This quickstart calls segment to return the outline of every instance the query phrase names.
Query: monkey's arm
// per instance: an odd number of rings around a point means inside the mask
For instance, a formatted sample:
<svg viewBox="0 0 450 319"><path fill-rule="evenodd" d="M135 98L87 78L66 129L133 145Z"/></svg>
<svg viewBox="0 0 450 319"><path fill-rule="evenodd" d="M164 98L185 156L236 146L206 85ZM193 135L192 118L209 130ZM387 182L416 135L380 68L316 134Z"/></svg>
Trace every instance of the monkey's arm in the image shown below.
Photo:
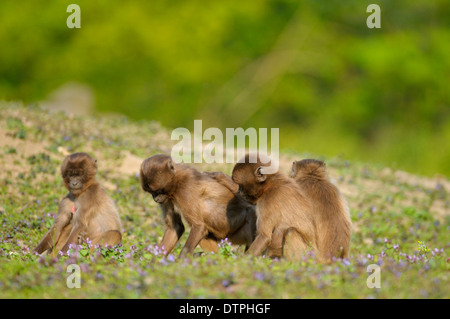
<svg viewBox="0 0 450 319"><path fill-rule="evenodd" d="M222 172L203 172L206 174L216 180L217 182L226 187L235 195L238 191L239 186L231 179L231 177L226 174Z"/></svg>
<svg viewBox="0 0 450 319"><path fill-rule="evenodd" d="M247 249L246 254L250 254L254 256L259 256L269 247L271 240L271 238L266 236L262 234L259 234L255 239L248 250Z"/></svg>
<svg viewBox="0 0 450 319"><path fill-rule="evenodd" d="M250 254L254 256L258 256L262 254L271 244L272 239L272 235L274 231L273 226L270 225L270 221L265 220L263 216L258 218L257 227L257 235L250 247L246 252L246 254ZM279 237L277 232L276 235L277 242L279 242ZM275 246L278 243L274 243Z"/></svg>
<svg viewBox="0 0 450 319"><path fill-rule="evenodd" d="M77 224L79 225L74 225L71 231L67 241L61 250L64 253L68 251L69 247L70 244L77 243L78 241L78 236L79 236L81 232L85 231L88 228L84 225L83 225Z"/></svg>
<svg viewBox="0 0 450 319"><path fill-rule="evenodd" d="M40 254L51 248L55 247L61 235L63 229L71 222L72 218L72 208L74 203L67 195L60 203L58 208L58 212L53 225L51 228L41 240L37 246L34 251Z"/></svg>
<svg viewBox="0 0 450 319"><path fill-rule="evenodd" d="M87 225L88 221L92 219L92 215L96 213L89 209L87 209L81 206L77 208L79 209L75 212L76 216L74 215L73 226L68 237L67 241L61 250L65 254L69 248L69 244L77 243L80 233L86 232L88 228Z"/></svg>
<svg viewBox="0 0 450 319"><path fill-rule="evenodd" d="M203 223L199 225L192 225L189 235L185 244L179 255L179 258L185 257L187 254L191 254L195 248L199 243L208 233L208 231Z"/></svg>
<svg viewBox="0 0 450 319"><path fill-rule="evenodd" d="M218 247L217 240L214 238L208 238L206 237L199 242L200 247L205 251L217 253L218 251Z"/></svg>
<svg viewBox="0 0 450 319"><path fill-rule="evenodd" d="M165 252L166 256L172 251L181 236L183 235L185 228L182 222L181 216L175 212L172 201L164 204L160 204L163 214L164 221L166 228L163 238L160 244L160 247L164 247Z"/></svg>

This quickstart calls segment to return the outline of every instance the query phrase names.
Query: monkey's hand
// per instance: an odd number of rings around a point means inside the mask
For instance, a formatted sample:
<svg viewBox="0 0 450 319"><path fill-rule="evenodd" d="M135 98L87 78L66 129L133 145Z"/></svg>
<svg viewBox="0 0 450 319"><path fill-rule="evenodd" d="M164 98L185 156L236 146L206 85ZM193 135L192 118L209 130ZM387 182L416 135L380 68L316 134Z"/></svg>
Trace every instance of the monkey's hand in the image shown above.
<svg viewBox="0 0 450 319"><path fill-rule="evenodd" d="M214 179L218 179L223 178L228 176L225 173L221 172L210 172L206 171L202 173L205 174L209 176Z"/></svg>
<svg viewBox="0 0 450 319"><path fill-rule="evenodd" d="M231 179L231 177L226 174L222 172L204 172L204 174L206 174L215 180L215 181L229 189L233 194L236 194L238 190L239 186Z"/></svg>

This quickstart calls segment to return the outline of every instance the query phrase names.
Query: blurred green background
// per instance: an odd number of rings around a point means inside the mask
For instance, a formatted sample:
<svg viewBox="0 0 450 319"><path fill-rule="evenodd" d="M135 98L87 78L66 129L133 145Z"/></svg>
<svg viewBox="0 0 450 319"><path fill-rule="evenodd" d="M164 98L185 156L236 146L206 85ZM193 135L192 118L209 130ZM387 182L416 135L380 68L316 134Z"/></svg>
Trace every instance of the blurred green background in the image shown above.
<svg viewBox="0 0 450 319"><path fill-rule="evenodd" d="M81 29L70 29L66 27L67 6L75 1L17 1L1 0L0 5L0 100L20 100L31 103L52 99L52 94L71 82L87 86L92 94L95 112L119 112L135 119L153 119L170 128L185 127L193 129L193 119L203 119L203 127L280 127L280 149L379 163L421 174L450 174L450 4L449 0L345 1L300 1L278 0L250 1L105 1L79 0L75 2L81 7ZM370 29L366 27L367 5L376 2L381 8L381 29Z"/></svg>

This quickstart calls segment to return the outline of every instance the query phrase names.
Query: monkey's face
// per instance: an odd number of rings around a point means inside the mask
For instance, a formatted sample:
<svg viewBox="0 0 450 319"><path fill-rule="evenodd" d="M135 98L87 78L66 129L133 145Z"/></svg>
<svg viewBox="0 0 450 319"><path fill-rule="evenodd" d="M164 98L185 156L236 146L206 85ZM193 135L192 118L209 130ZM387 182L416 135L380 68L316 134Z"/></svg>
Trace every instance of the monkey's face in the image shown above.
<svg viewBox="0 0 450 319"><path fill-rule="evenodd" d="M169 193L172 186L176 170L170 157L161 155L157 155L147 159L142 163L140 171L140 181L143 190L151 194L155 202L162 204L168 202L170 198Z"/></svg>
<svg viewBox="0 0 450 319"><path fill-rule="evenodd" d="M326 175L326 166L325 162L319 160L311 159L306 159L299 161L293 161L292 168L290 176L293 178L300 178L305 176L309 176L313 175L322 176Z"/></svg>
<svg viewBox="0 0 450 319"><path fill-rule="evenodd" d="M254 164L249 164L237 164L233 170L232 179L235 183L239 185L238 192L238 196L239 196L246 201L255 205L261 194L265 183L266 177L261 171L262 167Z"/></svg>
<svg viewBox="0 0 450 319"><path fill-rule="evenodd" d="M78 195L88 188L92 183L95 179L95 177L97 170L96 160L95 160L90 156L86 153L75 153L66 157L61 167L61 171L63 180L66 188L74 195Z"/></svg>
<svg viewBox="0 0 450 319"><path fill-rule="evenodd" d="M150 184L146 184L148 185L142 185L143 190L151 194L155 202L158 203L163 204L168 202L169 201L169 197L167 193L166 193L164 189L153 188Z"/></svg>

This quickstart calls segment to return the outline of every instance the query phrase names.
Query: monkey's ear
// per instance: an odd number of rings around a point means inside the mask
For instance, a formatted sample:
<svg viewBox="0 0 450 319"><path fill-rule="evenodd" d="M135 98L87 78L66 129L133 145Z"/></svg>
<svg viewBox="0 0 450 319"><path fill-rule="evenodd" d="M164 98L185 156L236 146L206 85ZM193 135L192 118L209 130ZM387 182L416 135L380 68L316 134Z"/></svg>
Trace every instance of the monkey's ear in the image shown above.
<svg viewBox="0 0 450 319"><path fill-rule="evenodd" d="M257 168L255 172L255 176L257 181L260 182L264 182L266 179L266 174L265 176L262 172L263 167L261 166Z"/></svg>
<svg viewBox="0 0 450 319"><path fill-rule="evenodd" d="M294 173L295 174L297 170L297 168L296 161L294 161L292 165L292 170L291 168L292 173Z"/></svg>
<svg viewBox="0 0 450 319"><path fill-rule="evenodd" d="M170 170L173 171L174 175L176 172L176 170L171 160L169 160L167 165Z"/></svg>

